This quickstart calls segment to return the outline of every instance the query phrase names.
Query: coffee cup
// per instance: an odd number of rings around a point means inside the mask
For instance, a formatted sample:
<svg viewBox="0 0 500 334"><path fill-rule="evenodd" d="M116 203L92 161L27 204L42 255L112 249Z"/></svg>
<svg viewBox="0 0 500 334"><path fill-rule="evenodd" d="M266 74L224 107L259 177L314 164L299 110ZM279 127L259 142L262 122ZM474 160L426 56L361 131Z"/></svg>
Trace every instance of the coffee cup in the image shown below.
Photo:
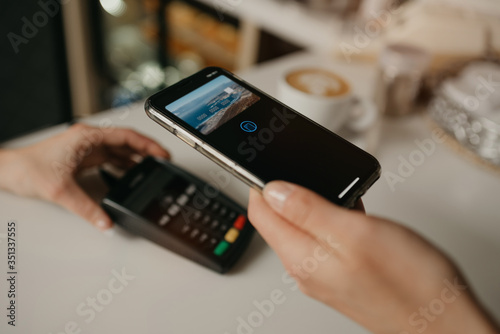
<svg viewBox="0 0 500 334"><path fill-rule="evenodd" d="M285 72L278 81L278 99L287 105L314 121L332 131L336 131L345 126L351 130L357 132L361 132L366 130L374 123L377 118L377 110L374 103L366 99L361 98L353 93L352 87L346 79L329 70L321 68L297 68Z"/></svg>

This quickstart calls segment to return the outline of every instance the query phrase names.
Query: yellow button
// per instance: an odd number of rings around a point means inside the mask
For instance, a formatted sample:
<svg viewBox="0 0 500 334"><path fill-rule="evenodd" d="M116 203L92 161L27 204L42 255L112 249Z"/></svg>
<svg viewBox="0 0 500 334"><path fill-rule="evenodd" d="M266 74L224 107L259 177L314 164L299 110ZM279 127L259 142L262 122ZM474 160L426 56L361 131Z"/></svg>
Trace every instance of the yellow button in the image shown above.
<svg viewBox="0 0 500 334"><path fill-rule="evenodd" d="M225 235L225 240L230 243L234 243L234 241L238 238L239 234L239 232L237 229L233 228L231 228Z"/></svg>

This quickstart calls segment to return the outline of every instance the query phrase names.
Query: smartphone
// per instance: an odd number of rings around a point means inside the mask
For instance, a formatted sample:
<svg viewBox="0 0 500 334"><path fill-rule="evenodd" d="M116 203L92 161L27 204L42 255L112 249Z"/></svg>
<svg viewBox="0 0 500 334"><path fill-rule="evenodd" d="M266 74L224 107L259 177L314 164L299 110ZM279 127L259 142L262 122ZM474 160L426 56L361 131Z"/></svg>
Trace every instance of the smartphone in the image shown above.
<svg viewBox="0 0 500 334"><path fill-rule="evenodd" d="M283 180L301 185L314 191L336 204L346 207L352 207L355 203L380 176L380 165L374 157L330 131L224 69L216 67L208 67L185 79L151 96L145 103L145 109L148 116L192 147L221 166L251 187L260 190L269 182L275 180Z"/></svg>

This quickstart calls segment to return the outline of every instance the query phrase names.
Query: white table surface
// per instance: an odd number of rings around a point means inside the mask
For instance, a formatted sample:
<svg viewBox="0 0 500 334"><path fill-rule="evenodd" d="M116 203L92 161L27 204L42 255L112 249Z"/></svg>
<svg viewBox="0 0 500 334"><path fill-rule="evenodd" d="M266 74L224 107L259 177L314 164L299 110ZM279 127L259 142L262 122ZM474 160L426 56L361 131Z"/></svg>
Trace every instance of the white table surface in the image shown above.
<svg viewBox="0 0 500 334"><path fill-rule="evenodd" d="M364 329L335 311L291 289L292 284L283 283L281 277L285 271L274 253L257 234L246 253L233 271L226 275L219 275L192 263L150 242L121 231L110 237L102 234L78 217L54 205L39 200L22 198L0 191L0 237L5 237L7 221L14 218L18 225L18 273L17 327L6 326L6 289L5 278L0 282L1 333L65 333L65 326L74 322L83 333L238 333L238 317L246 319L257 309L253 302L268 299L273 290L280 289L286 298L261 325L253 329L253 333L367 333ZM446 144L437 144L436 151L426 159L404 183L397 184L393 192L383 177L369 190L364 199L367 212L397 220L421 233L453 257L463 270L483 303L500 319L500 184L500 176L460 156ZM209 173L221 169L151 121L139 105L99 114L88 119L87 123L98 124L104 119L116 126L132 127L157 139L172 152L174 162L209 181ZM269 93L274 94L277 76L286 68L300 64L324 64L350 79L361 96L371 94L374 70L366 65L332 64L320 56L297 54L249 70L240 75ZM420 115L408 118L384 121L379 147L376 153L384 171L397 172L400 155L407 158L417 147L414 141L430 138L430 130ZM88 315L77 315L77 308L90 297L104 296L114 270L119 271L123 270L134 277L122 291L112 295L112 300L87 323ZM8 143L6 147L17 147L38 141L63 130L65 126L58 126ZM242 183L233 178L224 191L246 206L248 188ZM6 240L0 239L0 273L6 273Z"/></svg>

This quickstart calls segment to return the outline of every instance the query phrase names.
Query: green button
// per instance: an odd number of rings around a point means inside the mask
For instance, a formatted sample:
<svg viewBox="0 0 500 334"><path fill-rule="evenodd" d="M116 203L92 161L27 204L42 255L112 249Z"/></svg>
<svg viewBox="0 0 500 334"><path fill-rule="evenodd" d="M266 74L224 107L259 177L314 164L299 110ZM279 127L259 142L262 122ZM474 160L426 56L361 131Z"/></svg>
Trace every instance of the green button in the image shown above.
<svg viewBox="0 0 500 334"><path fill-rule="evenodd" d="M230 245L229 243L225 241L221 241L217 246L214 251L214 254L218 256L222 256L226 251L229 247Z"/></svg>

